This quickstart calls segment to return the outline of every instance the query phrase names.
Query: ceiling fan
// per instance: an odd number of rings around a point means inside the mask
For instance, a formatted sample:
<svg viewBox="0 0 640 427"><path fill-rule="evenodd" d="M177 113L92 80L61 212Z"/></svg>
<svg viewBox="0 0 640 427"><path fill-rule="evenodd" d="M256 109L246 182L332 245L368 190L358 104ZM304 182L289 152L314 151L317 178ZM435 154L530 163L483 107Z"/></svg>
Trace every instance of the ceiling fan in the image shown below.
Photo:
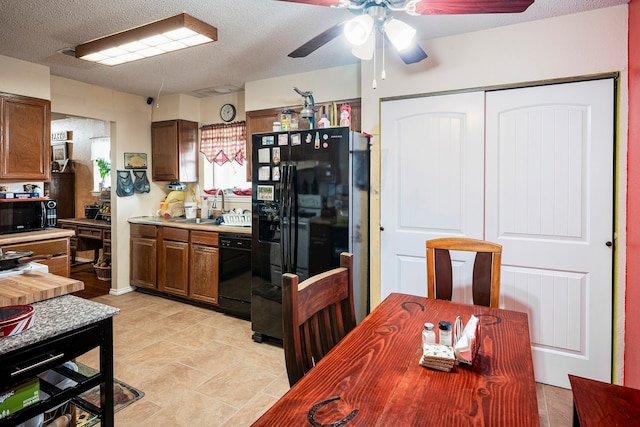
<svg viewBox="0 0 640 427"><path fill-rule="evenodd" d="M292 52L288 56L294 58L305 57L332 40L344 32L354 46L353 54L362 59L370 59L375 47L375 32L380 31L396 48L399 55L406 64L417 63L428 57L415 39L415 30L403 22L392 17L393 12L405 12L410 15L479 14L500 13L519 13L525 11L535 0L279 0L291 2L350 9L356 13L361 13L356 18L337 24L316 36ZM350 36L354 37L353 41Z"/></svg>

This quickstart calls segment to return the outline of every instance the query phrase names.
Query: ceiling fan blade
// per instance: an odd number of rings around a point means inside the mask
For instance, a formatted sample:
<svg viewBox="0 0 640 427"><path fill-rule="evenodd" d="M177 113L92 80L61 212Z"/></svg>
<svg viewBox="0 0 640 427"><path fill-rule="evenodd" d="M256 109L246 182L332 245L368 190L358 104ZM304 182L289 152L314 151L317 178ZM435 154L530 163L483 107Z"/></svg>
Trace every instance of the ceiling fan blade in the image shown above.
<svg viewBox="0 0 640 427"><path fill-rule="evenodd" d="M281 1L309 4L313 5L326 6L337 6L341 2L338 0L278 0Z"/></svg>
<svg viewBox="0 0 640 427"><path fill-rule="evenodd" d="M411 64L419 62L427 58L428 56L426 52L421 48L417 41L414 41L412 45L408 48L402 51L403 52L398 51L397 53L406 64Z"/></svg>
<svg viewBox="0 0 640 427"><path fill-rule="evenodd" d="M416 4L416 13L423 15L463 14L507 13L520 13L525 11L535 0L423 0Z"/></svg>
<svg viewBox="0 0 640 427"><path fill-rule="evenodd" d="M292 58L306 57L308 55L332 40L342 34L345 21L332 27L316 36L299 47L289 54L288 56Z"/></svg>

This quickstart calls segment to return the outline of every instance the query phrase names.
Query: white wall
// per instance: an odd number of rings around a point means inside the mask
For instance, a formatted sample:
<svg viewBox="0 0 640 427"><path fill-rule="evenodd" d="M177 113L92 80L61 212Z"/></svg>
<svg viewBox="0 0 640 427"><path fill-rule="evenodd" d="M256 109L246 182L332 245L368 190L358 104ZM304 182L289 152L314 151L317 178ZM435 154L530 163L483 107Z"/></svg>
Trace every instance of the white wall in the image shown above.
<svg viewBox="0 0 640 427"><path fill-rule="evenodd" d="M430 57L418 64L405 65L388 49L386 57L386 80L382 82L378 76L378 90L371 89L373 74L370 61L362 65L362 98L363 130L374 135L372 154L372 260L372 300L375 305L380 299L379 215L380 197L380 152L379 111L380 99L430 93L536 81L611 72L620 72L618 99L617 168L617 245L616 322L618 329L614 332L618 345L616 351L617 365L621 367L624 317L624 282L626 234L626 176L628 92L627 54L628 5L614 7L427 41L421 44ZM621 379L621 372L616 373Z"/></svg>
<svg viewBox="0 0 640 427"><path fill-rule="evenodd" d="M49 67L38 65L24 61L4 56L0 56L0 92L10 93L15 94L49 100L51 99L50 90L50 74Z"/></svg>
<svg viewBox="0 0 640 427"><path fill-rule="evenodd" d="M111 293L118 294L129 291L129 230L128 217L146 215L159 206L159 202L164 196L163 188L151 182L151 193L137 193L129 197L116 197L115 191L117 175L115 171L124 168L124 152L146 152L149 159L151 152L151 137L150 133L151 107L146 104L146 98L120 92L59 77L51 76L51 89L52 111L66 114L103 120L111 122L112 204L112 272Z"/></svg>

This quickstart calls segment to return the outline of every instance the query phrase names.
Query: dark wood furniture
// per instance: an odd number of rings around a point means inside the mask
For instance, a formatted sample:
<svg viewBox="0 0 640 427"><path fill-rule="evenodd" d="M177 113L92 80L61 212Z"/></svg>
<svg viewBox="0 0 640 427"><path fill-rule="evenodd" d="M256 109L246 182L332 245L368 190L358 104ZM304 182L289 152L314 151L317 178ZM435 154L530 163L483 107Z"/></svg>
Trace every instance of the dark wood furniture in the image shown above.
<svg viewBox="0 0 640 427"><path fill-rule="evenodd" d="M198 182L198 123L184 120L167 120L169 121L152 122L151 130L152 146L152 181L159 181Z"/></svg>
<svg viewBox="0 0 640 427"><path fill-rule="evenodd" d="M440 238L426 241L428 296L432 298L451 300L453 291L452 270L450 250L476 252L473 269L472 286L473 303L475 304L499 308L500 274L502 246L498 244L482 240L466 238Z"/></svg>
<svg viewBox="0 0 640 427"><path fill-rule="evenodd" d="M103 256L106 260L111 258L111 224L104 220L100 220L81 218L58 219L58 226L64 229L73 230L76 236L71 239L71 256L73 262L78 251L94 250L94 263L97 262L100 256L100 250L103 250Z"/></svg>
<svg viewBox="0 0 640 427"><path fill-rule="evenodd" d="M33 256L50 256L50 258L37 260L38 263L47 265L50 273L61 276L70 277L71 244L70 243L73 233L67 230L53 229L46 230L7 234L0 236L0 249L5 250L24 250L33 251Z"/></svg>
<svg viewBox="0 0 640 427"><path fill-rule="evenodd" d="M51 172L50 129L50 101L46 100L5 93L0 93L0 181L49 181Z"/></svg>
<svg viewBox="0 0 640 427"><path fill-rule="evenodd" d="M573 423L574 427L605 426L627 426L636 425L640 419L640 390L575 376L569 375L570 382L573 394L574 408Z"/></svg>
<svg viewBox="0 0 640 427"><path fill-rule="evenodd" d="M71 218L75 218L75 173L54 173L51 174L51 180L48 184L48 194L51 199L56 199L58 202L58 219Z"/></svg>
<svg viewBox="0 0 640 427"><path fill-rule="evenodd" d="M540 426L527 317L525 313L474 305L458 304L447 301L395 293L390 295L256 422L254 426L306 425L313 419L314 425L327 424L349 418L347 426L464 426L473 425L496 426ZM471 367L459 366L451 372L436 371L418 365L422 354L421 333L424 322L453 321L459 316L466 322L473 313L480 318L480 346L474 363Z"/></svg>
<svg viewBox="0 0 640 427"><path fill-rule="evenodd" d="M290 385L293 385L308 372L349 332L356 326L353 291L353 254L343 252L340 257L340 267L311 277L300 283L297 275L288 273L282 275L283 340L286 366Z"/></svg>
<svg viewBox="0 0 640 427"><path fill-rule="evenodd" d="M74 386L61 390L41 379L39 387L51 397L23 409L0 421L0 427L17 425L70 400L75 404L100 417L102 426L109 427L114 426L113 351L113 325L112 316L118 313L118 309L70 295L65 295L33 304L36 319L32 328L17 335L3 338L0 342L0 384L7 387L35 378L39 374L51 369L78 383ZM96 375L84 376L61 365L95 348L99 348L100 368ZM98 408L78 396L96 386L100 386L101 402Z"/></svg>

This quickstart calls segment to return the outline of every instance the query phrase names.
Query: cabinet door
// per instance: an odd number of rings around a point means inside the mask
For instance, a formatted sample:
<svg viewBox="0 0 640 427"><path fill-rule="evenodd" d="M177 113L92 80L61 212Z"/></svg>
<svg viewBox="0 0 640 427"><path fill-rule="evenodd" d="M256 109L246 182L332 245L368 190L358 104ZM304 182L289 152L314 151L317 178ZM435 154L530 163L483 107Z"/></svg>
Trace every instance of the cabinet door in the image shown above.
<svg viewBox="0 0 640 427"><path fill-rule="evenodd" d="M218 248L204 245L192 244L190 255L190 266L189 295L192 299L214 304L218 304L218 275L219 255Z"/></svg>
<svg viewBox="0 0 640 427"><path fill-rule="evenodd" d="M161 291L180 296L188 296L189 258L189 244L184 242L161 240L160 246L158 288Z"/></svg>
<svg viewBox="0 0 640 427"><path fill-rule="evenodd" d="M157 288L156 273L157 261L157 240L154 238L132 237L130 245L131 260L130 267L130 284L132 285L150 288Z"/></svg>
<svg viewBox="0 0 640 427"><path fill-rule="evenodd" d="M1 94L0 98L1 124L2 131L0 149L0 179L25 181L29 180L42 181L50 181L50 101L7 94Z"/></svg>
<svg viewBox="0 0 640 427"><path fill-rule="evenodd" d="M197 182L198 156L198 124L194 122L179 120L152 122L152 181L170 181Z"/></svg>

